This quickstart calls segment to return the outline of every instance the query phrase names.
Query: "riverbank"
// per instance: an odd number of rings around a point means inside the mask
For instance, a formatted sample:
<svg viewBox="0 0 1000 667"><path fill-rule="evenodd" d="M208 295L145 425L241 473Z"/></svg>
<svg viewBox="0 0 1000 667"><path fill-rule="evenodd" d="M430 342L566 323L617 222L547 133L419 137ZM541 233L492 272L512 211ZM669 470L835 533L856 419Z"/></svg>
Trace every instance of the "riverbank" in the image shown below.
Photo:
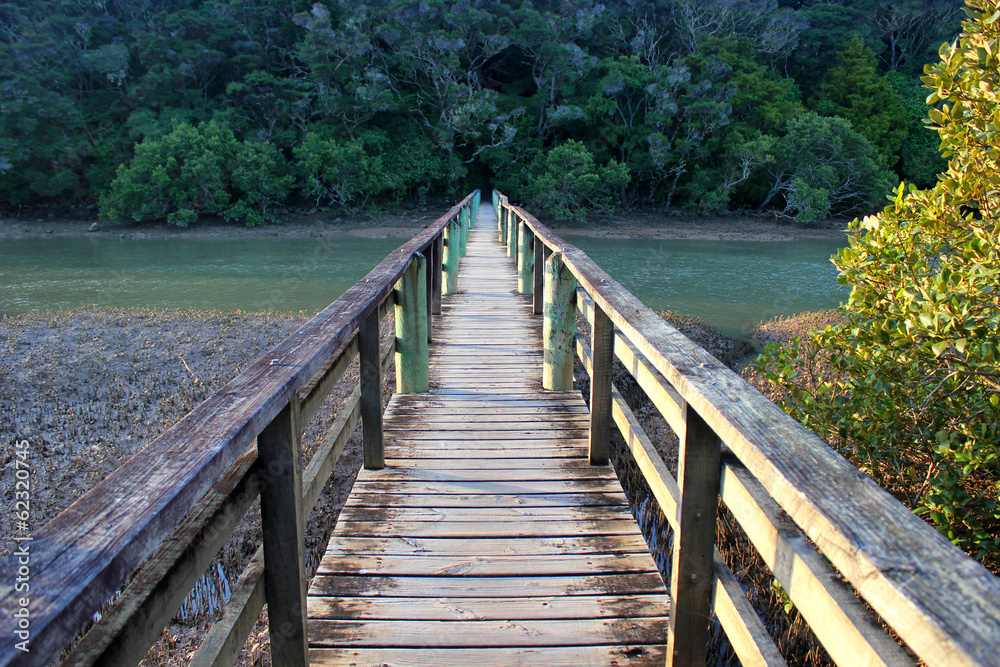
<svg viewBox="0 0 1000 667"><path fill-rule="evenodd" d="M446 208L423 207L413 210L361 213L327 211L301 212L285 215L281 224L255 228L248 228L216 218L205 218L185 228L159 223L132 223L116 224L90 219L72 219L55 216L16 218L0 218L0 239L101 236L135 239L179 238L236 239L276 236L291 238L319 238L344 234L368 238L410 238L447 212ZM606 215L591 214L585 222L558 221L550 216L539 215L539 220L560 234L582 235L595 238L624 239L757 241L764 242L843 238L848 219L829 220L816 227L802 227L791 221L770 216L733 213L729 215L705 216L639 210Z"/></svg>

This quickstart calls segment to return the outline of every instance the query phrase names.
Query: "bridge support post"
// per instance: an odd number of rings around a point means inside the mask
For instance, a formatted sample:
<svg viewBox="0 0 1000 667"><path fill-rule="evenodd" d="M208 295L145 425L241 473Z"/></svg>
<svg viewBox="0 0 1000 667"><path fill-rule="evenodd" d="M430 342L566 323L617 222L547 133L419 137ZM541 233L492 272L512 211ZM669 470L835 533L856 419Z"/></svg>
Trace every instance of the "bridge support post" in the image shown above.
<svg viewBox="0 0 1000 667"><path fill-rule="evenodd" d="M533 291L534 280L533 279L533 272L534 254L532 250L533 237L533 233L524 221L520 221L518 227L518 252L517 256L518 262L518 292L522 294L531 294Z"/></svg>
<svg viewBox="0 0 1000 667"><path fill-rule="evenodd" d="M533 314L538 315L542 314L543 310L544 297L543 293L544 279L544 271L547 247L539 238L535 237L533 241L533 289L532 293L533 297Z"/></svg>
<svg viewBox="0 0 1000 667"><path fill-rule="evenodd" d="M573 368L575 337L576 280L562 259L562 254L557 252L552 254L545 262L543 330L543 389L557 391L570 391L573 387Z"/></svg>
<svg viewBox="0 0 1000 667"><path fill-rule="evenodd" d="M469 235L471 219L470 208L467 206L460 209L459 216L460 242L460 257L464 257L467 256L467 246Z"/></svg>
<svg viewBox="0 0 1000 667"><path fill-rule="evenodd" d="M443 234L443 242L444 246L443 253L444 278L443 293L448 294L458 293L458 275L460 251L460 232L456 223L450 223L445 226Z"/></svg>
<svg viewBox="0 0 1000 667"><path fill-rule="evenodd" d="M431 260L430 271L431 287L429 299L431 310L433 315L441 315L441 302L443 271L443 255L444 239L442 233L431 246ZM429 321L429 332L431 326Z"/></svg>
<svg viewBox="0 0 1000 667"><path fill-rule="evenodd" d="M595 304L594 319L591 329L593 366L590 390L590 429L589 460L591 465L603 465L608 463L610 456L610 443L612 412L612 393L611 395L614 339L614 325L604 310Z"/></svg>
<svg viewBox="0 0 1000 667"><path fill-rule="evenodd" d="M671 590L672 606L669 623L671 631L668 646L667 666L702 666L706 664L711 606L714 544L716 529L721 457L721 442L718 436L686 402L684 408L684 433L681 439L678 468L678 480L680 491L676 532L673 539L673 553L671 575Z"/></svg>
<svg viewBox="0 0 1000 667"><path fill-rule="evenodd" d="M306 621L306 578L304 558L304 538L299 433L295 411L289 403L258 436L257 448L263 483L260 494L260 502L263 539L265 596L267 601L271 659L276 664L303 667L308 665Z"/></svg>
<svg viewBox="0 0 1000 667"><path fill-rule="evenodd" d="M506 243L506 223L507 209L498 206L498 239L500 243Z"/></svg>
<svg viewBox="0 0 1000 667"><path fill-rule="evenodd" d="M379 308L376 308L360 325L358 334L359 346L360 381L361 394L360 403L363 428L363 462L366 469L382 469L384 465L384 450L382 420L381 387L382 383L379 326Z"/></svg>
<svg viewBox="0 0 1000 667"><path fill-rule="evenodd" d="M415 252L411 263L395 286L395 325L396 329L395 352L396 393L422 393L428 391L429 381L428 328L426 289L427 262L423 255Z"/></svg>
<svg viewBox="0 0 1000 667"><path fill-rule="evenodd" d="M505 240L507 247L507 256L513 258L516 266L517 258L517 230L519 221L517 216L512 210L508 209L507 226L507 237Z"/></svg>

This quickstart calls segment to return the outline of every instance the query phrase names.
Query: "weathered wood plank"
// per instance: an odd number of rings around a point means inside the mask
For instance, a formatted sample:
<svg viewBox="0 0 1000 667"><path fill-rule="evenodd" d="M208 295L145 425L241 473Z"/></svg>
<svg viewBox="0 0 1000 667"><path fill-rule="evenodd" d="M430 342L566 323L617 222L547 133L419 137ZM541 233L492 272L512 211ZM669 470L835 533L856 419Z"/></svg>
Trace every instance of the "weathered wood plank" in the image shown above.
<svg viewBox="0 0 1000 667"><path fill-rule="evenodd" d="M648 553L648 548L640 535L626 535L518 538L503 540L480 538L433 538L390 536L370 537L338 536L328 549L328 555L332 558L348 555L369 554L373 556L434 554L443 557L463 558L472 553L488 557L519 556L550 556L578 554ZM311 589L310 595L317 593Z"/></svg>
<svg viewBox="0 0 1000 667"><path fill-rule="evenodd" d="M541 494L582 492L601 493L613 493L621 489L616 480L603 479L563 481L536 481L528 480L520 482L465 481L407 482L365 480L360 478L354 483L358 491L370 493L423 494L431 493L448 494L480 493L487 494Z"/></svg>
<svg viewBox="0 0 1000 667"><path fill-rule="evenodd" d="M406 648L416 644L430 648L557 646L578 645L625 645L662 643L666 634L666 617L636 619L556 619L509 621L462 620L458 621L420 621L336 620L314 619L309 623L314 646L352 646Z"/></svg>
<svg viewBox="0 0 1000 667"><path fill-rule="evenodd" d="M439 469L426 469L422 467L404 467L386 468L375 474L366 474L363 481L433 482L504 482L563 481L607 479L607 475L601 471L588 467L539 469L535 468L499 469L494 468L488 469L467 468L447 470Z"/></svg>
<svg viewBox="0 0 1000 667"><path fill-rule="evenodd" d="M360 488L351 494L346 506L354 505L375 507L390 504L397 507L538 507L603 506L615 505L627 507L627 501L620 489L615 492L591 493L570 492L566 493L538 493L501 495L480 493L434 494L424 494L403 492L391 493L368 492Z"/></svg>
<svg viewBox="0 0 1000 667"><path fill-rule="evenodd" d="M620 574L650 572L656 572L655 566L647 554L620 553L616 554L580 554L574 555L560 554L541 557L477 556L450 557L434 555L379 556L377 573L381 576L471 576L475 577L570 576L584 576L593 574L612 573ZM362 575L367 574L371 559L365 554L324 559L318 574L335 574L341 572L357 572Z"/></svg>
<svg viewBox="0 0 1000 667"><path fill-rule="evenodd" d="M639 573L635 574L596 574L587 576L505 577L398 577L335 575L320 575L314 578L310 594L321 596L363 596L367 595L418 598L433 597L506 597L515 594L519 596L574 596L579 595L662 594L663 582L658 573Z"/></svg>
<svg viewBox="0 0 1000 667"><path fill-rule="evenodd" d="M461 620L465 619L494 620L598 618L636 618L665 616L670 608L669 596L651 594L638 596L599 596L498 597L432 598L417 606L405 598L375 597L309 597L310 618L331 618L385 620ZM538 563L544 563L557 555L538 559Z"/></svg>
<svg viewBox="0 0 1000 667"><path fill-rule="evenodd" d="M578 667L585 665L592 667L627 667L663 665L665 648L653 645L618 647L597 646L589 647L555 647L452 649L318 648L309 652L314 665L350 665L354 667L425 667L430 664L439 667L539 667Z"/></svg>
<svg viewBox="0 0 1000 667"><path fill-rule="evenodd" d="M627 535L636 531L635 522L631 518L627 520L609 520L597 521L579 520L515 521L415 521L392 520L372 521L338 521L334 535L377 536L388 534L403 536L449 538L500 538L509 539L527 537L570 537L586 535Z"/></svg>

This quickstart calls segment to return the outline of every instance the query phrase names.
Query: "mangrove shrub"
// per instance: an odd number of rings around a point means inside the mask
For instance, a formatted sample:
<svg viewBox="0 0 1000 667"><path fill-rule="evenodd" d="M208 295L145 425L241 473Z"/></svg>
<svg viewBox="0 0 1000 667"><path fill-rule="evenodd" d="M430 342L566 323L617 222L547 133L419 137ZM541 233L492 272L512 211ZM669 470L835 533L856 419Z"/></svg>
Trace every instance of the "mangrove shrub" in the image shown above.
<svg viewBox="0 0 1000 667"><path fill-rule="evenodd" d="M966 0L968 17L959 40L940 49L940 63L926 67L923 82L931 91L929 118L938 131L948 167L933 186L924 190L901 184L889 206L879 214L850 223L850 246L833 257L843 283L853 286L849 301L842 306L846 323L814 333L802 353L771 348L758 362L760 370L790 393L783 407L829 441L933 524L953 542L997 572L1000 568L1000 287L1000 109L997 74L1000 69L1000 0ZM805 385L796 369L814 368L816 359L826 358L830 370Z"/></svg>
<svg viewBox="0 0 1000 667"><path fill-rule="evenodd" d="M102 218L113 221L140 221L165 219L172 224L185 227L203 215L219 215L228 220L237 220L253 226L275 221L276 208L288 197L293 181L287 162L273 144L255 141L239 141L228 127L212 122L195 126L184 122L162 137L147 139L137 146L132 162L119 167L107 193L99 200Z"/></svg>

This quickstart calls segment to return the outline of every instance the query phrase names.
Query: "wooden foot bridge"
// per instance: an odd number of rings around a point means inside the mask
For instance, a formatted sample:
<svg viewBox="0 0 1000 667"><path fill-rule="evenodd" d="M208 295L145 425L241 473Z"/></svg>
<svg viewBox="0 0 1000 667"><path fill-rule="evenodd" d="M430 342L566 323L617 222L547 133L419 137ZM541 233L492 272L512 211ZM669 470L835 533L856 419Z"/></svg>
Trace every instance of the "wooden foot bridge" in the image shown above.
<svg viewBox="0 0 1000 667"><path fill-rule="evenodd" d="M135 665L145 655L247 511L259 498L263 540L190 664L230 665L238 660L246 637L266 604L272 665L301 665L705 665L713 623L743 665L785 665L773 634L715 545L719 507L728 511L836 665L1000 665L1000 583L818 439L638 301L582 253L497 192L492 207L481 207L478 190L390 256L348 292L33 535L25 554L4 562L0 584L0 665ZM304 526L351 434L361 422L365 460L314 577L307 581ZM612 381L612 366L620 364L680 438L675 478ZM360 380L316 453L303 462L299 438L356 357ZM635 520L640 504L665 520L654 548L668 564L659 569ZM624 493L611 458L638 469L647 491ZM396 365L396 390L383 412L382 377L389 362ZM587 400L574 385L575 356L590 377ZM382 346L378 326L391 312L396 327L393 343Z"/></svg>

